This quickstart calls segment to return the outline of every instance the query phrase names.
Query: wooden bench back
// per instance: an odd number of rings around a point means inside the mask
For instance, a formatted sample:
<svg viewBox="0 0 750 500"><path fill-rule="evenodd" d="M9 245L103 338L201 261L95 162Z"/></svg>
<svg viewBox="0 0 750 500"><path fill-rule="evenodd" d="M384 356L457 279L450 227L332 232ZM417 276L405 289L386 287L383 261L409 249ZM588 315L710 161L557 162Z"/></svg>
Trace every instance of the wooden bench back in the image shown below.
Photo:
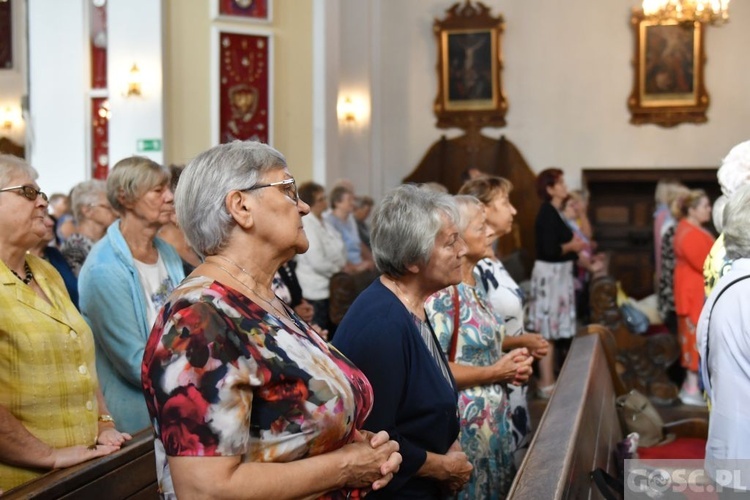
<svg viewBox="0 0 750 500"><path fill-rule="evenodd" d="M617 443L623 436L615 405L615 393L605 353L598 334L575 337L558 379L556 389L550 400L524 460L517 474L508 498L523 500L530 499L565 499L599 497L588 474L599 466L615 476L613 454Z"/></svg>
<svg viewBox="0 0 750 500"><path fill-rule="evenodd" d="M129 443L116 453L69 468L52 471L35 480L8 491L2 498L6 500L16 500L32 498L41 500L52 499L74 499L78 500L93 499L119 500L124 499L141 500L158 499L153 434L150 428L137 433Z"/></svg>

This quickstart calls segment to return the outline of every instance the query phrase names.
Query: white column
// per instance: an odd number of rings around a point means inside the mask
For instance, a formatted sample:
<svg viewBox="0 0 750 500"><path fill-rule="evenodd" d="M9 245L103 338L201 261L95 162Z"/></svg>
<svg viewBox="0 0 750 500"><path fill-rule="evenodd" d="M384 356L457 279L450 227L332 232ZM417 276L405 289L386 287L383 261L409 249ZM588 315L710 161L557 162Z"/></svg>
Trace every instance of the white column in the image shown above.
<svg viewBox="0 0 750 500"><path fill-rule="evenodd" d="M58 192L67 192L77 183L87 178L89 170L85 146L87 132L88 101L86 96L88 69L87 30L84 0L49 1L45 0L28 0L29 103L29 121L26 125L30 148L27 158L39 173L39 184L47 193Z"/></svg>
<svg viewBox="0 0 750 500"><path fill-rule="evenodd" d="M111 115L109 126L110 169L120 159L136 154L148 157L161 164L164 158L163 54L163 0L107 0L108 36L108 80ZM127 97L126 93L131 66L135 63L140 71L142 95ZM157 140L162 144L158 151L144 150L142 140L152 140L148 145L153 146Z"/></svg>
<svg viewBox="0 0 750 500"><path fill-rule="evenodd" d="M313 0L313 82L312 86L313 114L313 180L324 186L336 179L332 172L339 172L338 151L338 127L336 110L339 82L339 34L340 0Z"/></svg>

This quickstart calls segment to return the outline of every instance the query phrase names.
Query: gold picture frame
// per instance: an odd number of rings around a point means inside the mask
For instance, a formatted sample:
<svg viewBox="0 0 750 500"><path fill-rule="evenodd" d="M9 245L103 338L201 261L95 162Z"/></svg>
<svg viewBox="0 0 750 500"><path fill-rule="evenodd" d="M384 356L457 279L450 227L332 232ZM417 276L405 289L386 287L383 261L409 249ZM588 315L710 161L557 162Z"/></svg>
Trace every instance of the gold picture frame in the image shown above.
<svg viewBox="0 0 750 500"><path fill-rule="evenodd" d="M489 8L480 2L466 0L463 4L457 3L446 11L447 16L441 20L435 20L433 27L438 53L437 69L438 89L434 105L438 128L447 128L480 129L485 126L501 127L506 125L505 116L508 107L502 84L502 62L501 38L504 28L503 16L493 17Z"/></svg>
<svg viewBox="0 0 750 500"><path fill-rule="evenodd" d="M642 11L638 10L633 13L631 23L635 37L634 78L633 89L627 104L631 113L631 123L640 125L650 123L665 127L672 127L682 123L707 123L706 113L710 101L704 82L705 55L704 50L704 27L702 23L678 23L662 24L644 19Z"/></svg>

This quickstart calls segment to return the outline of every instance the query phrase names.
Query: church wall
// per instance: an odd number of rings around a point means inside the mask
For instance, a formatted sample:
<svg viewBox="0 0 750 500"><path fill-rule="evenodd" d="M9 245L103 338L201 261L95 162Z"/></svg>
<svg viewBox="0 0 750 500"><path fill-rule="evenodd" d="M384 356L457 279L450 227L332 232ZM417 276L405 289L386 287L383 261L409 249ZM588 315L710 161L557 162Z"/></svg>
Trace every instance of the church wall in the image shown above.
<svg viewBox="0 0 750 500"><path fill-rule="evenodd" d="M503 45L505 67L503 75L509 109L505 128L484 129L484 134L493 137L504 135L520 149L535 172L550 166L562 167L571 186L578 186L582 167L676 168L717 166L732 145L749 138L750 102L744 90L750 87L750 67L745 63L744 48L750 46L750 2L731 2L731 22L721 28L707 27L705 81L711 101L706 125L683 124L669 130L654 125L630 126L627 100L632 88L634 39L629 20L634 0L610 0L606 2L541 0L522 2L515 0L484 0L494 14L503 13L506 23ZM454 2L441 0L378 0L379 15L371 18L376 25L368 28L355 9L343 9L341 23L359 25L359 30L342 30L342 78L375 80L381 115L368 125L369 144L347 142L345 131L341 131L340 159L346 159L370 149L380 151L380 163L368 166L372 170L383 169L378 183L368 186L376 196L398 184L417 165L428 148L443 135L453 138L462 134L458 129L437 130L432 109L437 90L436 47L432 31L433 18L441 18ZM380 58L365 69L345 61L371 59L359 38L379 46ZM356 163L346 160L342 175L353 176Z"/></svg>

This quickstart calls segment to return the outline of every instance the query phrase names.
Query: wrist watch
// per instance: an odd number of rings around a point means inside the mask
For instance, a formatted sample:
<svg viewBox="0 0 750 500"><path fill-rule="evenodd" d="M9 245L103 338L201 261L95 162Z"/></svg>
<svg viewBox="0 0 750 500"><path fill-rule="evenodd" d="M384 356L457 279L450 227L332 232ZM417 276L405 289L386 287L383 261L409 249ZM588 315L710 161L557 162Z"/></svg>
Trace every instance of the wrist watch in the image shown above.
<svg viewBox="0 0 750 500"><path fill-rule="evenodd" d="M99 422L116 424L114 419L111 415L107 414L102 414L98 416L98 420Z"/></svg>

